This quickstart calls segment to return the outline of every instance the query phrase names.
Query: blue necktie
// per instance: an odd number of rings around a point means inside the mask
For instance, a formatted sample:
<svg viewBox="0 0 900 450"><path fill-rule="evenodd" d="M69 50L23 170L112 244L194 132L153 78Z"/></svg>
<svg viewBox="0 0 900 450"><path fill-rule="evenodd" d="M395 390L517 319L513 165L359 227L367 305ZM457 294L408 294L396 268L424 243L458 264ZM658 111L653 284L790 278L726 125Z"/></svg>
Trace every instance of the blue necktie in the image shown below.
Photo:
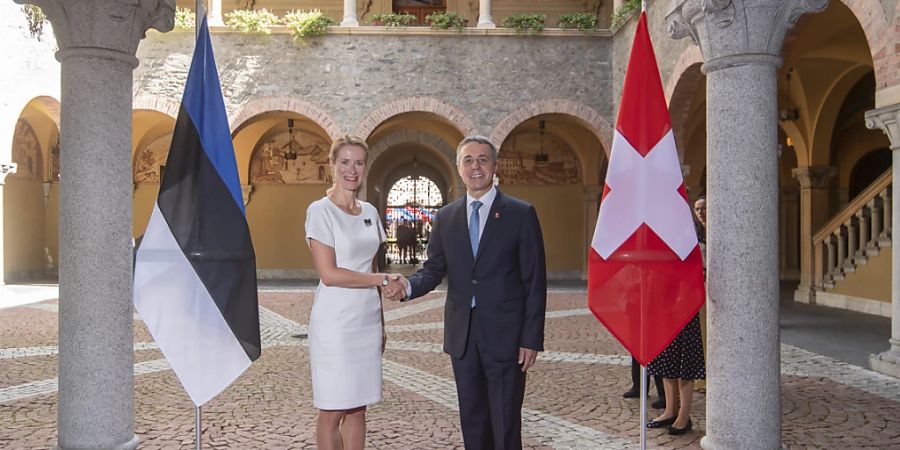
<svg viewBox="0 0 900 450"><path fill-rule="evenodd" d="M469 234L472 250L473 257L477 255L477 251L479 242L479 228L480 222L479 209L482 205L482 202L476 200L471 203L473 211L470 217L469 224ZM471 308L476 307L474 295L471 302Z"/></svg>

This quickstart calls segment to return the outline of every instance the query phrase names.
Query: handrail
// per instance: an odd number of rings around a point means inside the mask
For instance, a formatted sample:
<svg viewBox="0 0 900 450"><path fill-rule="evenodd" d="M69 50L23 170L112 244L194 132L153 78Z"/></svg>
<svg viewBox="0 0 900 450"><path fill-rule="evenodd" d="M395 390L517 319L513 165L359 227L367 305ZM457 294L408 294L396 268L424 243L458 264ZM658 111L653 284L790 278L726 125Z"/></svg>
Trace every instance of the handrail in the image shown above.
<svg viewBox="0 0 900 450"><path fill-rule="evenodd" d="M889 168L863 191L858 195L839 212L828 222L824 225L814 234L813 241L814 245L823 241L842 225L843 225L870 201L876 197L890 185L892 181L892 168Z"/></svg>

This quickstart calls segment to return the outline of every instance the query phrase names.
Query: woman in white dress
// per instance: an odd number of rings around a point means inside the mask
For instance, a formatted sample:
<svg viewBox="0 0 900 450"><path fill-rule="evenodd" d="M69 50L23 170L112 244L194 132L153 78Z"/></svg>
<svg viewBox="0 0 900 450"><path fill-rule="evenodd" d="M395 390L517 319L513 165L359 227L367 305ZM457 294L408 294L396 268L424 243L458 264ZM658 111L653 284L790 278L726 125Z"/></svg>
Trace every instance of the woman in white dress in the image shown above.
<svg viewBox="0 0 900 450"><path fill-rule="evenodd" d="M309 348L314 404L319 410L316 431L316 440L318 449L363 449L365 440L365 407L382 400L382 368L381 355L384 349L385 337L380 296L377 288L388 284L388 275L376 272L375 257L385 236L378 212L371 204L357 200L357 192L365 172L368 147L362 139L347 136L336 140L329 151L334 184L325 197L310 204L306 218L306 236L320 280L316 293L309 323Z"/></svg>

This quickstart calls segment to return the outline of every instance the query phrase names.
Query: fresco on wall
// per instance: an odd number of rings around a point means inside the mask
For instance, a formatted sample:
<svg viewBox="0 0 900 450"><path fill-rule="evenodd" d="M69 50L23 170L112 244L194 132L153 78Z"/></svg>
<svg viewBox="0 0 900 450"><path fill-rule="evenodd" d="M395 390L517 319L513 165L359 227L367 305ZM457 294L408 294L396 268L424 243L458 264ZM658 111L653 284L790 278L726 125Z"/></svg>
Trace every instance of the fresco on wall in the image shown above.
<svg viewBox="0 0 900 450"><path fill-rule="evenodd" d="M250 178L252 184L308 184L331 183L332 176L328 158L330 143L325 139L315 134L306 131L294 129L292 138L290 133L286 131L258 145L254 152L250 168Z"/></svg>
<svg viewBox="0 0 900 450"><path fill-rule="evenodd" d="M582 184L578 161L573 150L562 140L548 133L543 134L543 143L539 132L524 132L508 138L503 144L499 152L498 176L501 184L542 185L559 185Z"/></svg>
<svg viewBox="0 0 900 450"><path fill-rule="evenodd" d="M160 183L161 177L161 170L165 165L173 134L169 133L159 137L137 151L138 156L135 160L134 165L134 183Z"/></svg>
<svg viewBox="0 0 900 450"><path fill-rule="evenodd" d="M41 182L42 181L42 155L40 145L37 137L34 131L26 121L22 120L18 120L15 129L12 150L12 161L17 164L17 171L9 176L12 179Z"/></svg>

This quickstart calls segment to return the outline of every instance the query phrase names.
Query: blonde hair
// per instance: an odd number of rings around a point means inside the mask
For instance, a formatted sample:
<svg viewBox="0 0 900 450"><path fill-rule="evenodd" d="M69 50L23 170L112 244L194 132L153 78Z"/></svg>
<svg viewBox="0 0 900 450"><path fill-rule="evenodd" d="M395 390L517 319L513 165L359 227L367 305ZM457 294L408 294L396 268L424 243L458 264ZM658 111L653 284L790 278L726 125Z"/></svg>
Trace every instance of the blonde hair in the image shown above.
<svg viewBox="0 0 900 450"><path fill-rule="evenodd" d="M356 136L349 135L345 135L335 139L330 147L329 158L330 163L334 165L337 160L337 154L340 149L346 146L356 146L362 148L366 153L366 157L368 154L369 148L365 140Z"/></svg>

